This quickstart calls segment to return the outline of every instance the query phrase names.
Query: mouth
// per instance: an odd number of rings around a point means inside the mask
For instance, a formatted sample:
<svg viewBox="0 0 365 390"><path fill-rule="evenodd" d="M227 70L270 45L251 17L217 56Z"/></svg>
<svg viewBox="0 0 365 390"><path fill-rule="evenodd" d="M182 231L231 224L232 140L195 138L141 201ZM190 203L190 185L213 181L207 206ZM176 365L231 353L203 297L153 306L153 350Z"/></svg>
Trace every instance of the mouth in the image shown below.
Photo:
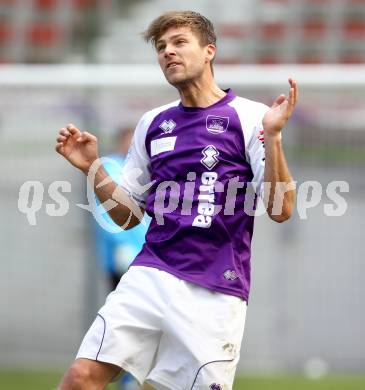
<svg viewBox="0 0 365 390"><path fill-rule="evenodd" d="M167 64L166 69L170 69L175 68L179 65L181 65L181 63L175 62L171 62Z"/></svg>

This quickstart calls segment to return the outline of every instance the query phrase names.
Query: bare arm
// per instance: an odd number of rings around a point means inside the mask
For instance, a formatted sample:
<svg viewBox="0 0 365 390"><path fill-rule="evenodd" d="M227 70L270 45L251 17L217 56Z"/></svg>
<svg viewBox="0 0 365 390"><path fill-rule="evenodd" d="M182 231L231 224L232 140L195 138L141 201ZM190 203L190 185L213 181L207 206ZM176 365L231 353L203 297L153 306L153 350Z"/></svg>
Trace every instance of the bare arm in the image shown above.
<svg viewBox="0 0 365 390"><path fill-rule="evenodd" d="M297 101L298 93L298 88L295 80L289 79L290 87L289 97L287 99L284 95L280 95L276 100L269 111L265 115L263 119L264 134L265 140L265 162L264 181L266 186L265 191L265 203L267 206L267 211L271 219L277 222L283 222L291 217L295 201L295 184L288 168L281 142L281 132L294 110Z"/></svg>
<svg viewBox="0 0 365 390"><path fill-rule="evenodd" d="M93 135L87 132L82 132L71 124L64 128L60 129L55 149L73 165L86 174L88 178L95 177L91 182L94 188L95 193L98 197L101 203L112 200L116 202L114 207L107 212L116 224L126 229L129 229L139 224L143 216L144 210L137 205L129 196L125 191L112 180L99 162L98 151L97 138Z"/></svg>

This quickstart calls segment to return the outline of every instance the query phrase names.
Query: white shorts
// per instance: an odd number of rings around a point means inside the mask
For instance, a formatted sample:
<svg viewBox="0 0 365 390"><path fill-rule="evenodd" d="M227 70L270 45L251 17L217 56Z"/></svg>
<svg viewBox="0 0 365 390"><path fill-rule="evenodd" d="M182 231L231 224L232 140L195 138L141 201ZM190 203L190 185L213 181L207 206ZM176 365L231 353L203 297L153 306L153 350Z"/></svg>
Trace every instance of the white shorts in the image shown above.
<svg viewBox="0 0 365 390"><path fill-rule="evenodd" d="M114 364L131 373L141 383L148 382L158 390L189 390L193 389L226 390L231 389L239 356L244 327L247 304L240 298L212 291L177 278L169 273L150 267L132 266L122 278L115 291L108 296L105 304L100 310L94 322L85 336L76 358L85 358Z"/></svg>

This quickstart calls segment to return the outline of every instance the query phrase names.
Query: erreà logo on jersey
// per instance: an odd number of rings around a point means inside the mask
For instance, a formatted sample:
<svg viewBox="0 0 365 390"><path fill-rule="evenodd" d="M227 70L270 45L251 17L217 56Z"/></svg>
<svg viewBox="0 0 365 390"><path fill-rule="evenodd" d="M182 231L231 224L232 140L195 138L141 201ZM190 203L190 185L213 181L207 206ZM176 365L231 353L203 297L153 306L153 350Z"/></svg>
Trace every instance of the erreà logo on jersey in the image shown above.
<svg viewBox="0 0 365 390"><path fill-rule="evenodd" d="M171 133L176 126L176 123L171 119L169 121L165 120L159 125L159 129L160 127L166 135L167 134Z"/></svg>
<svg viewBox="0 0 365 390"><path fill-rule="evenodd" d="M206 119L206 127L208 131L215 134L224 132L227 130L229 122L229 117L225 117L210 115L208 115Z"/></svg>
<svg viewBox="0 0 365 390"><path fill-rule="evenodd" d="M230 280L232 281L238 278L238 276L234 270L226 270L223 275L226 280Z"/></svg>
<svg viewBox="0 0 365 390"><path fill-rule="evenodd" d="M215 146L213 145L209 145L203 149L202 153L204 157L200 160L203 165L210 170L216 166L216 165L219 161L218 159L219 153Z"/></svg>

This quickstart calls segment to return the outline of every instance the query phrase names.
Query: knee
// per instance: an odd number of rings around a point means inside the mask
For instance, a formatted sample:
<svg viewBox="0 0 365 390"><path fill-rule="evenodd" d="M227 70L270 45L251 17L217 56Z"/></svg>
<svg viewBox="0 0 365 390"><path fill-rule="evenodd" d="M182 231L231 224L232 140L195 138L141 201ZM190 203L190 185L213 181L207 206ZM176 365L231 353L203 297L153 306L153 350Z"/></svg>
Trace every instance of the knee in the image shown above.
<svg viewBox="0 0 365 390"><path fill-rule="evenodd" d="M92 381L92 373L90 368L86 365L79 362L75 362L69 369L66 373L64 378L59 389L60 390L77 390L90 389L89 385Z"/></svg>

